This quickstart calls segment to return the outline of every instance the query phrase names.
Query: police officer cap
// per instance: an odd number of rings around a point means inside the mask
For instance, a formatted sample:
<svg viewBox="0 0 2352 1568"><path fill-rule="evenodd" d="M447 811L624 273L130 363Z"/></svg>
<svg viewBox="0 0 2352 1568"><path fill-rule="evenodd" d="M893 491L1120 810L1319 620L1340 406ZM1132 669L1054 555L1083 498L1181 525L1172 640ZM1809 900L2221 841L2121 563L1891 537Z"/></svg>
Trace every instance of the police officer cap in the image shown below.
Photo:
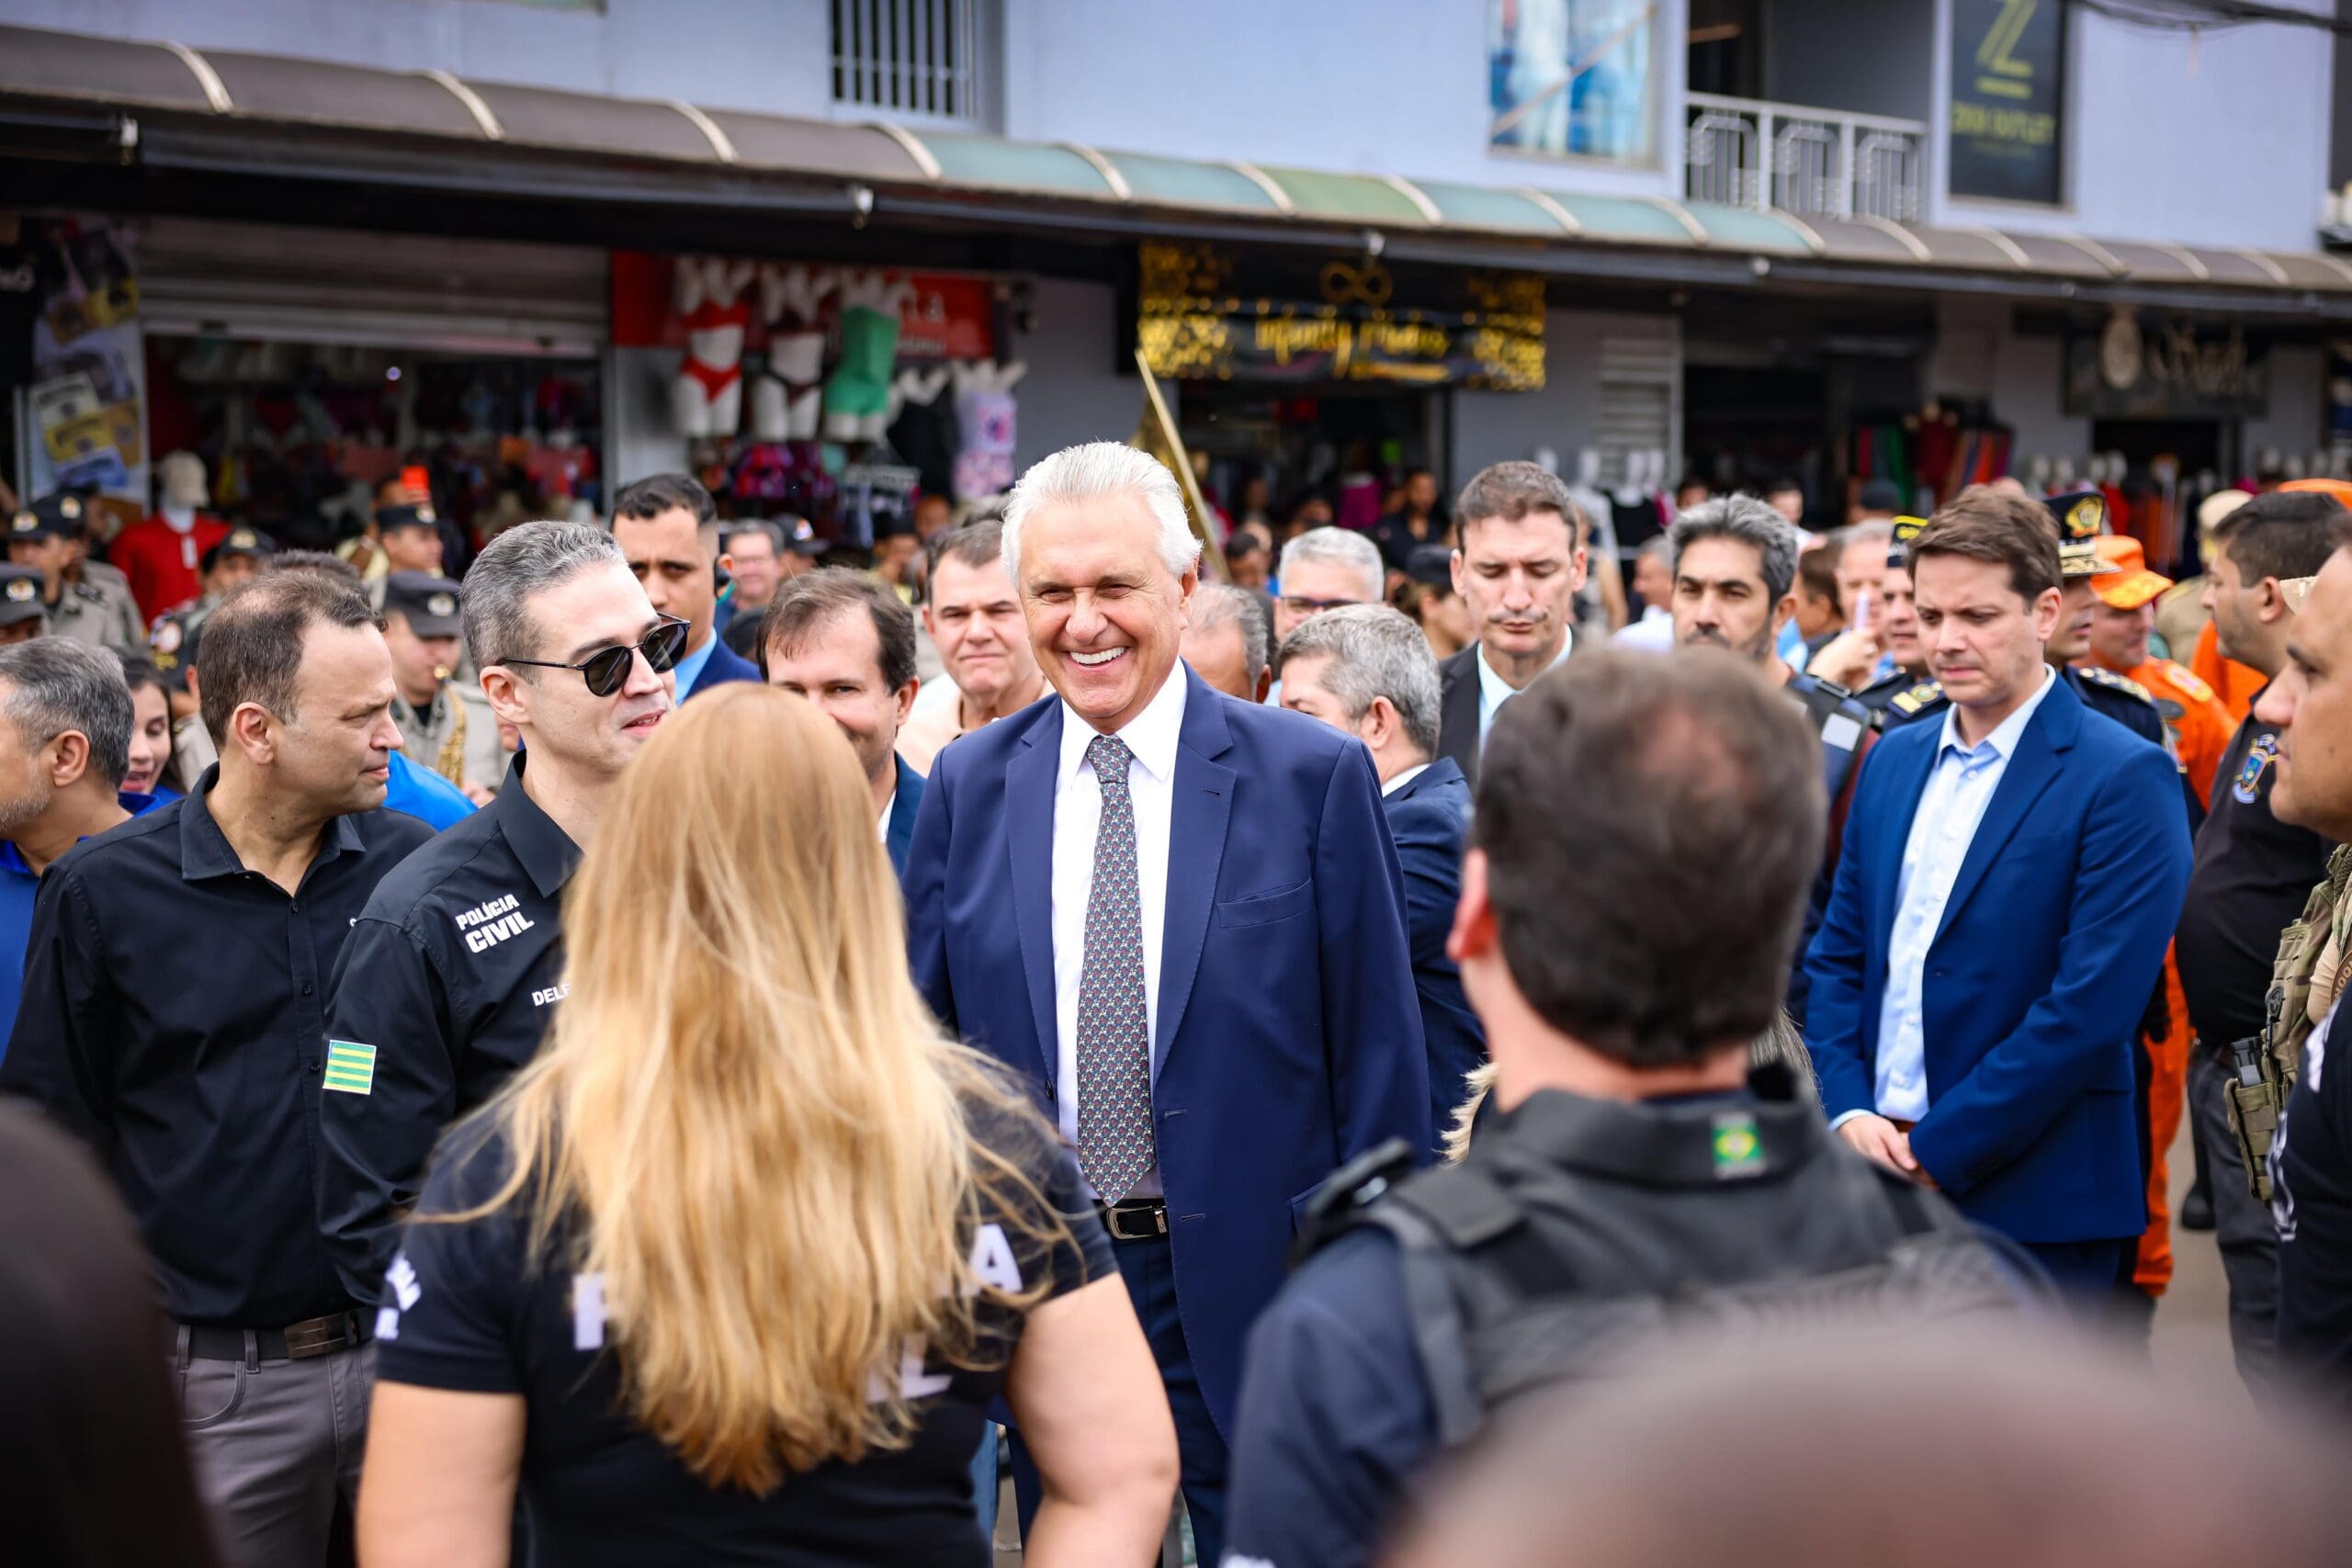
<svg viewBox="0 0 2352 1568"><path fill-rule="evenodd" d="M1438 544L1423 544L1416 547L1409 554L1406 570L1408 577L1414 581L1444 592L1453 592L1451 562L1453 552L1450 547Z"/></svg>
<svg viewBox="0 0 2352 1568"><path fill-rule="evenodd" d="M81 533L89 509L81 497L69 491L57 491L40 498L11 518L7 538L30 540L50 537L74 537Z"/></svg>
<svg viewBox="0 0 2352 1568"><path fill-rule="evenodd" d="M785 531L787 549L797 554L812 558L822 556L830 547L829 542L819 536L811 524L806 518L784 517L775 520Z"/></svg>
<svg viewBox="0 0 2352 1568"><path fill-rule="evenodd" d="M277 553L279 547L272 536L260 530L247 526L240 526L232 529L218 542L205 551L200 563L202 570L209 572L225 558L235 556L264 559Z"/></svg>
<svg viewBox="0 0 2352 1568"><path fill-rule="evenodd" d="M1908 570L1910 563L1910 547L1914 540L1928 525L1928 520L1910 515L1899 515L1893 520L1893 528L1886 564L1890 570Z"/></svg>
<svg viewBox="0 0 2352 1568"><path fill-rule="evenodd" d="M42 597L43 578L36 569L10 564L0 564L0 626L13 626L44 615Z"/></svg>
<svg viewBox="0 0 2352 1568"><path fill-rule="evenodd" d="M419 637L456 637L460 634L458 585L450 579L423 572L396 571L385 577L384 610L388 613L397 610L405 617L413 633Z"/></svg>
<svg viewBox="0 0 2352 1568"><path fill-rule="evenodd" d="M2063 578L2073 580L2112 574L2120 569L2099 558L2095 540L2106 531L2106 503L2102 492L2096 489L2084 489L2049 496L2042 502L2057 524Z"/></svg>
<svg viewBox="0 0 2352 1568"><path fill-rule="evenodd" d="M403 527L437 527L437 514L429 503L381 505L376 509L375 519L380 535Z"/></svg>

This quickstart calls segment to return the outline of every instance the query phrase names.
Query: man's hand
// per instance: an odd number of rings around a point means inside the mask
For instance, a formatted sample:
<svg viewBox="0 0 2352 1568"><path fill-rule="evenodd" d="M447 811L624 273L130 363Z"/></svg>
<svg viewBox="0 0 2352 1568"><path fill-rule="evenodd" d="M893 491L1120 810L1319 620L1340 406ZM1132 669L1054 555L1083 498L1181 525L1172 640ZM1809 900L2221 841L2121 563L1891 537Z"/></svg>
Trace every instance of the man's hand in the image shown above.
<svg viewBox="0 0 2352 1568"><path fill-rule="evenodd" d="M1907 1135L1886 1118L1866 1112L1844 1122L1836 1131L1849 1145L1867 1157L1898 1174L1929 1187L1936 1185L1912 1154Z"/></svg>
<svg viewBox="0 0 2352 1568"><path fill-rule="evenodd" d="M1861 689L1883 652L1876 634L1869 630L1850 630L1839 634L1821 649L1809 662L1805 672L1853 691Z"/></svg>

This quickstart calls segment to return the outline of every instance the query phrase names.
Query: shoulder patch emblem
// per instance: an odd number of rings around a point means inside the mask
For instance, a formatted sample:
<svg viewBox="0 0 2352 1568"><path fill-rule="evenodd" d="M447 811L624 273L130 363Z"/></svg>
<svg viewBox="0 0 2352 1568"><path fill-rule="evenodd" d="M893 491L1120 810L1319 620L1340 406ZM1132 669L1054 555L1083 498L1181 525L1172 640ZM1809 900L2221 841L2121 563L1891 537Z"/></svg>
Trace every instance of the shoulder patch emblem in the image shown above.
<svg viewBox="0 0 2352 1568"><path fill-rule="evenodd" d="M1939 682L1932 680L1918 683L1890 699L1890 705L1907 715L1917 713L1943 695Z"/></svg>
<svg viewBox="0 0 2352 1568"><path fill-rule="evenodd" d="M2147 689L2133 680L2096 665L2080 667L2080 671L2086 679L2109 689L2122 692L2153 704L2154 698Z"/></svg>
<svg viewBox="0 0 2352 1568"><path fill-rule="evenodd" d="M2192 701L2200 704L2217 700L2216 694L2212 688L2192 671L2177 662L2167 660L2162 664L2165 672L2173 684Z"/></svg>
<svg viewBox="0 0 2352 1568"><path fill-rule="evenodd" d="M331 1039L324 1066L323 1086L324 1089L367 1096L372 1094L372 1081L377 1052L373 1045Z"/></svg>
<svg viewBox="0 0 2352 1568"><path fill-rule="evenodd" d="M2275 735L2264 734L2254 740L2233 783L2232 793L2238 803L2251 805L2256 800L2263 774L2276 760L2278 743Z"/></svg>

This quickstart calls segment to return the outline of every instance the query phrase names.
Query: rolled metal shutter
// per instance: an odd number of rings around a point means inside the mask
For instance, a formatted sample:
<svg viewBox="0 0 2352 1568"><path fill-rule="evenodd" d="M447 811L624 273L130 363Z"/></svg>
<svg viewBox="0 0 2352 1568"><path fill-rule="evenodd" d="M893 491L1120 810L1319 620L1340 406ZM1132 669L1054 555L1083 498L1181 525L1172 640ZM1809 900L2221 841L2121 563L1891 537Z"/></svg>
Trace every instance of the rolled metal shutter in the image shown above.
<svg viewBox="0 0 2352 1568"><path fill-rule="evenodd" d="M608 254L587 248L158 217L141 223L132 264L140 282L141 323L149 333L514 355L595 356L609 338Z"/></svg>

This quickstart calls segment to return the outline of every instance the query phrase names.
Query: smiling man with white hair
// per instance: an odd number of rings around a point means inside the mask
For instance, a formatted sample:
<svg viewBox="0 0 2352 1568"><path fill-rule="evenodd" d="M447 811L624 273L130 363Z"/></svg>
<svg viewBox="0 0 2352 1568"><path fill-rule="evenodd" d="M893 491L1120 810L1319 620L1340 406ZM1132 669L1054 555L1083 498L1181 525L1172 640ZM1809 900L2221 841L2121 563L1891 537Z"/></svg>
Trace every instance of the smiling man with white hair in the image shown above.
<svg viewBox="0 0 2352 1568"><path fill-rule="evenodd" d="M1102 1217L1174 1415L1199 1562L1220 1556L1227 1453L1247 1329L1280 1283L1297 1218L1331 1168L1396 1136L1430 1147L1428 1077L1407 940L1403 884L1369 753L1336 728L1224 696L1185 668L1178 653L1198 581L1197 553L1173 476L1148 453L1102 441L1062 450L1027 471L1008 502L1002 547L1041 670L1058 696L963 738L940 753L920 809L905 880L911 961L919 985L946 1026L1041 1083ZM1035 1471L1016 1465L1024 1516L1035 1507Z"/></svg>

